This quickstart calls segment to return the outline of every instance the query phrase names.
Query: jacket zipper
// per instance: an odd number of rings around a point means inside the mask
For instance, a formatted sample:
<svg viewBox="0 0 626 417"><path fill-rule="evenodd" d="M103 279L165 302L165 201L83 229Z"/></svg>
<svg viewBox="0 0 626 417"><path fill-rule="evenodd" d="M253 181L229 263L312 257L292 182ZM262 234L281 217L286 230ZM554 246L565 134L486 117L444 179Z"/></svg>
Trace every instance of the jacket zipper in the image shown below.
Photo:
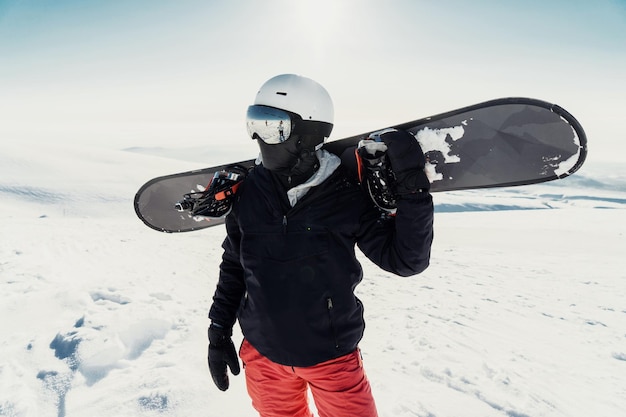
<svg viewBox="0 0 626 417"><path fill-rule="evenodd" d="M328 297L326 300L329 322L335 346L336 349L340 348L339 347L336 330L334 324L332 316L332 309L334 308L332 298Z"/></svg>
<svg viewBox="0 0 626 417"><path fill-rule="evenodd" d="M282 223L283 227L283 234L286 234L287 232L287 216L285 215L283 215Z"/></svg>

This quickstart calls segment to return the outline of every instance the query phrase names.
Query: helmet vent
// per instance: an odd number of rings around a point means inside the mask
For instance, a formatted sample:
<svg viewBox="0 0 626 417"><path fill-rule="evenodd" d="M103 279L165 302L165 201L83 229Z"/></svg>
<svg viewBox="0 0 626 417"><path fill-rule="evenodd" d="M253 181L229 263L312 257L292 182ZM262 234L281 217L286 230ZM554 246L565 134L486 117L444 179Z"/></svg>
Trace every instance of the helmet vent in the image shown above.
<svg viewBox="0 0 626 417"><path fill-rule="evenodd" d="M287 96L287 93L285 92L276 92L277 95Z"/></svg>

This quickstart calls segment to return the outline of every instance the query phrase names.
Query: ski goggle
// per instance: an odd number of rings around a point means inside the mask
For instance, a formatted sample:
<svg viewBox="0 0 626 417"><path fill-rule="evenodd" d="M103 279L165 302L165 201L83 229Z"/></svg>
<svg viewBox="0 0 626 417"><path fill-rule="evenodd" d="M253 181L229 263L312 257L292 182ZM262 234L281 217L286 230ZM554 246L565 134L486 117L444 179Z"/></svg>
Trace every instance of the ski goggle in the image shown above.
<svg viewBox="0 0 626 417"><path fill-rule="evenodd" d="M249 135L253 139L261 139L267 144L278 144L287 140L291 135L295 126L295 120L299 117L295 114L279 109L271 107L259 105L253 105L248 108L246 120L246 124Z"/></svg>

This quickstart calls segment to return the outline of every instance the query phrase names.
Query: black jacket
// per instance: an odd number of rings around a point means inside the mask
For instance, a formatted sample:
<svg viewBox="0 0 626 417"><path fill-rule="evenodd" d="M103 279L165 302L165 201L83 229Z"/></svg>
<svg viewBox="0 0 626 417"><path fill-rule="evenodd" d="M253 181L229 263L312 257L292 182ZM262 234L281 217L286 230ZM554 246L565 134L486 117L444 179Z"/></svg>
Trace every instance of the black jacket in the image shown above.
<svg viewBox="0 0 626 417"><path fill-rule="evenodd" d="M363 307L353 291L362 278L363 271L355 255L355 243L367 257L384 270L404 276L420 273L428 266L432 239L433 207L431 196L427 193L420 197L412 196L399 199L396 217L385 218L342 165L320 185L311 189L294 207L290 206L284 189L267 169L257 165L239 189L231 212L226 219L227 237L223 244L224 253L217 286L209 316L212 321L230 328L238 318L244 337L264 356L279 364L302 367L311 366L346 354L355 349L364 332Z"/></svg>

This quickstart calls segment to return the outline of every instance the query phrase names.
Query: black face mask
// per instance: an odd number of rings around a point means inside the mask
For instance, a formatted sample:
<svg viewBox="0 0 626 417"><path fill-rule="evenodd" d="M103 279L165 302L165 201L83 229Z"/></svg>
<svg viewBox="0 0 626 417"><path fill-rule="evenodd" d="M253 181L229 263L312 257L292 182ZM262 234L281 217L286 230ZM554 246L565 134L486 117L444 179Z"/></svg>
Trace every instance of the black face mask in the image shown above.
<svg viewBox="0 0 626 417"><path fill-rule="evenodd" d="M283 143L269 145L261 140L256 140L259 144L264 167L276 174L282 183L289 189L306 181L316 172L319 167L319 162L316 155L315 147L323 142L323 137L307 136L293 136Z"/></svg>

